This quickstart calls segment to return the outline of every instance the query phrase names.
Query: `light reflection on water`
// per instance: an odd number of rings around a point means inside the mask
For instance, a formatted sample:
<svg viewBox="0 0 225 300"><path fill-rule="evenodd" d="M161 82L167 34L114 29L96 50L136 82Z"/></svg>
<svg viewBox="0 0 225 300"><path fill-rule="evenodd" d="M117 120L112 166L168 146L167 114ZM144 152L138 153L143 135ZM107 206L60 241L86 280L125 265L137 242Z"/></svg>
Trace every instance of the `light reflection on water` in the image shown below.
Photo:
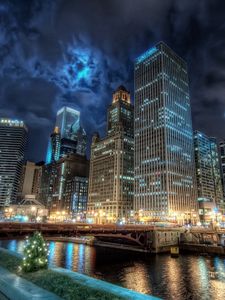
<svg viewBox="0 0 225 300"><path fill-rule="evenodd" d="M155 295L164 299L180 300L184 300L188 299L193 300L220 300L225 299L225 257L207 257L191 255L180 255L177 259L172 258L168 255L149 255L135 254L127 252L120 252L111 249L97 248L79 244L56 242L49 242L49 266L58 266L82 273L120 285L143 293ZM22 253L24 242L13 240L10 241L4 240L0 242L0 246L16 252ZM216 274L216 279L211 277Z"/></svg>

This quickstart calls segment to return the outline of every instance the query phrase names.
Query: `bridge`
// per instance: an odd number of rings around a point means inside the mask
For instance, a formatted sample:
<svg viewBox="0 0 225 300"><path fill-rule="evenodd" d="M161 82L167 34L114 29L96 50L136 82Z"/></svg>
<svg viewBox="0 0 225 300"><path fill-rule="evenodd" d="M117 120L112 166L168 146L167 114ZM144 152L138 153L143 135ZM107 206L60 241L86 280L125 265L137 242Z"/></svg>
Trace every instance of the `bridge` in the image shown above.
<svg viewBox="0 0 225 300"><path fill-rule="evenodd" d="M148 252L155 252L158 244L156 242L162 235L165 246L177 244L180 234L183 230L179 227L175 228L163 228L146 225L122 225L108 224L104 225L96 224L72 223L22 223L6 222L4 223L0 223L0 238L5 238L22 237L30 234L36 231L42 232L43 235L52 237L61 236L68 237L93 236L97 241L112 244L128 245L134 249L141 249Z"/></svg>
<svg viewBox="0 0 225 300"><path fill-rule="evenodd" d="M198 228L192 228L189 230L184 232L183 236L184 242L192 242L198 244L205 243L203 242L208 242L218 244L224 244L225 238L225 229L218 229Z"/></svg>
<svg viewBox="0 0 225 300"><path fill-rule="evenodd" d="M189 243L199 243L210 240L214 243L220 243L222 238L225 237L225 229L215 230L200 228L193 228L189 230L179 227L161 227L146 225L135 225L137 224L127 225L105 224L106 225L79 223L24 223L6 222L4 223L0 223L0 238L9 238L22 237L30 234L36 231L42 232L43 235L47 237L66 237L70 238L84 236L93 236L97 242L111 245L120 245L129 249L135 250L141 250L147 252L159 252L168 251L172 245L177 245L182 240Z"/></svg>

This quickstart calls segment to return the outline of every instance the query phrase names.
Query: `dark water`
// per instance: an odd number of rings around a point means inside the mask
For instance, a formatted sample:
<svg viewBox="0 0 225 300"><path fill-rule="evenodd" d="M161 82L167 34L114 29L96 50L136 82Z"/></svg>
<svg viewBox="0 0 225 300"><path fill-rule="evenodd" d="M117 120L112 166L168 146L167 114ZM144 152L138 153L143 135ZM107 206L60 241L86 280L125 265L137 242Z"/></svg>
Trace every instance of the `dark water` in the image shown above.
<svg viewBox="0 0 225 300"><path fill-rule="evenodd" d="M98 248L70 243L50 242L49 247L50 251L49 262L50 266L58 266L82 273L117 284L136 291L157 296L164 299L184 300L187 299L205 300L210 299L221 300L225 300L225 257L207 257L191 255L182 255L178 258L172 258L168 255L146 255L127 252L120 252L110 249ZM0 241L0 246L17 252L22 253L23 249L23 241L10 240L12 241ZM216 278L212 278L216 271L217 273Z"/></svg>

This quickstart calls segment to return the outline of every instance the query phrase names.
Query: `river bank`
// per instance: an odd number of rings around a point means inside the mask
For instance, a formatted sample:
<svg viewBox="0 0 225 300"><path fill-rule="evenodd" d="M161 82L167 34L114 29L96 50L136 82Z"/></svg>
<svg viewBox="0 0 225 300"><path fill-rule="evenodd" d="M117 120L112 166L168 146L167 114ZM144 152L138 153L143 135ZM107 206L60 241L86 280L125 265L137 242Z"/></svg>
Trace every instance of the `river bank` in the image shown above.
<svg viewBox="0 0 225 300"><path fill-rule="evenodd" d="M225 258L222 256L201 255L201 253L189 253L191 252L180 253L179 258L173 258L168 254L148 254L131 251L125 251L103 247L98 247L68 242L57 242L49 241L49 268L61 267L74 272L78 272L94 278L109 282L142 293L155 296L167 300L179 300L186 299L188 294L193 299L206 300L215 299L213 295L217 295L217 300L225 300ZM23 254L24 240L0 240L0 247Z"/></svg>
<svg viewBox="0 0 225 300"><path fill-rule="evenodd" d="M36 272L24 273L18 270L22 262L22 256L6 249L0 248L0 290L5 296L11 300L18 299L29 300L32 294L30 291L33 289L33 295L38 290L39 297L32 296L32 299L44 299L48 300L53 299L82 300L86 299L117 300L127 300L131 299L144 300L155 300L160 299L151 296L145 295L120 287L114 285L85 275L69 271L62 268L54 268L46 270L41 270ZM21 293L14 297L12 293L17 291ZM5 277L11 278L5 282ZM53 297L52 293L58 296ZM18 296L20 294L20 298L16 298ZM22 282L19 285L18 282Z"/></svg>

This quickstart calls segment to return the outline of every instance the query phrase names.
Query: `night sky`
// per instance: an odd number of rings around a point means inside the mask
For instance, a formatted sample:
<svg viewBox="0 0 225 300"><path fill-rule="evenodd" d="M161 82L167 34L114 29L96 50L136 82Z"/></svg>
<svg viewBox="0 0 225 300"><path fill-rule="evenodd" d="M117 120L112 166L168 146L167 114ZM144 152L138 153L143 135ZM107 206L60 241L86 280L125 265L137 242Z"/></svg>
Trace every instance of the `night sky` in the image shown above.
<svg viewBox="0 0 225 300"><path fill-rule="evenodd" d="M28 159L38 161L45 159L48 138L54 127L56 111L63 105L68 105L80 110L82 123L90 138L94 131L99 131L102 137L105 133L106 119L106 110L111 101L112 92L118 85L123 84L133 93L133 64L134 58L156 43L162 40L166 43L188 62L193 121L194 128L204 131L206 134L225 139L225 1L209 0L86 0L69 0L61 1L54 0L24 1L20 0L10 1L0 0L0 117L7 117L21 119L25 121L29 129Z"/></svg>

